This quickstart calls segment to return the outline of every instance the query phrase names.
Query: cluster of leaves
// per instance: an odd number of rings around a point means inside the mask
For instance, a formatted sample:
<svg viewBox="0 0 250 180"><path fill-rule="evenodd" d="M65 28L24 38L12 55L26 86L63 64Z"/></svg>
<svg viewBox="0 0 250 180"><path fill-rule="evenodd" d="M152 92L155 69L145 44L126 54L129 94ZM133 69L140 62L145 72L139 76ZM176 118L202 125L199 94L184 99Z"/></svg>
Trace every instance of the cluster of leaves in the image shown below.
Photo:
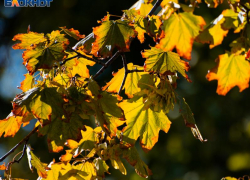
<svg viewBox="0 0 250 180"><path fill-rule="evenodd" d="M6 137L15 135L21 127L27 125L31 120L36 122L34 129L21 143L25 143L24 149L27 153L30 169L36 168L40 180L87 179L102 179L108 171L110 162L115 169L119 169L122 174L126 175L126 169L123 163L122 158L134 167L137 174L143 177L147 177L152 174L149 168L141 159L134 145L139 138L142 149L146 152L152 149L158 140L159 131L162 130L167 133L170 127L171 123L166 114L178 103L186 125L201 142L205 141L199 132L190 108L184 99L176 93L178 74L182 75L188 82L192 82L186 73L189 69L192 47L194 41L210 44L210 48L218 46L231 28L236 33L240 33L240 37L231 43L231 51L219 56L218 65L207 74L208 80L218 79L218 94L225 95L233 86L239 86L241 91L248 87L250 72L250 66L248 60L250 60L250 4L243 1L231 0L227 2L231 8L224 10L220 16L204 29L203 28L206 24L203 17L193 14L195 8L199 6L200 0L196 1L191 0L184 4L180 3L176 0L172 1L139 0L130 9L125 10L121 19L113 20L109 14L99 21L100 25L94 28L92 33L85 37L76 30L64 27L48 34L38 33L29 31L24 34L18 34L12 39L22 41L13 46L14 49L25 49L23 56L23 63L26 67L28 72L20 87L23 92L15 97L12 103L13 109L7 118L0 121L0 135ZM49 164L42 163L34 154L31 147L26 145L30 135L37 132L40 136L47 136L48 147L50 152L60 152L66 149L66 154L62 155L59 162L53 161ZM142 44L145 39L145 33L155 41L155 46L145 50L141 53L144 60L144 67L127 62L125 52L129 52L131 41L137 37ZM113 74L113 78L102 89L95 80L118 56L122 59L124 67ZM101 69L94 75L89 74L88 66L93 66L101 63ZM216 7L223 1L211 0L205 0L209 7ZM80 41L71 49L66 35ZM11 179L10 169L12 162L6 168L3 164L0 168L6 171L6 178ZM122 98L120 94L125 89L125 94ZM88 125L94 120L92 128Z"/></svg>

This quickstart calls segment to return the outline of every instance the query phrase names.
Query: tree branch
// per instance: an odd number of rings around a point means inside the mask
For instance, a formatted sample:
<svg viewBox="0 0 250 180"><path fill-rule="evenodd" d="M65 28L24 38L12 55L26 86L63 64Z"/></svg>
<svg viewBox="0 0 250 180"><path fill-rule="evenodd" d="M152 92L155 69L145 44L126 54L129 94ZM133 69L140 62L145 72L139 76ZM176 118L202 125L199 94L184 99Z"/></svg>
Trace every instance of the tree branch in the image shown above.
<svg viewBox="0 0 250 180"><path fill-rule="evenodd" d="M121 55L122 57L123 65L125 72L123 80L119 90L118 94L119 96L121 92L125 83L127 77L128 71L127 63L125 54L123 52Z"/></svg>
<svg viewBox="0 0 250 180"><path fill-rule="evenodd" d="M248 7L243 4L240 5L247 11L245 11L246 13L247 23L250 24L250 18L248 14L249 14L250 10Z"/></svg>
<svg viewBox="0 0 250 180"><path fill-rule="evenodd" d="M0 162L1 162L12 153L22 144L25 142L25 143L28 142L29 139L31 135L35 133L38 129L38 127L35 128L23 139L17 144L8 152L0 158Z"/></svg>
<svg viewBox="0 0 250 180"><path fill-rule="evenodd" d="M113 63L113 61L119 57L120 53L118 50L107 62L103 64L102 68L93 76L93 79L97 78L103 71ZM88 86L88 83L87 83L82 87L85 88Z"/></svg>
<svg viewBox="0 0 250 180"><path fill-rule="evenodd" d="M86 59L97 63L98 64L104 65L106 63L104 63L97 59L93 58L91 58L75 50L71 48L71 50L75 52L76 54L77 52L78 57L81 57Z"/></svg>
<svg viewBox="0 0 250 180"><path fill-rule="evenodd" d="M6 171L8 171L11 165L15 163L19 163L24 156L24 155L26 151L28 139L25 141L25 143L22 151L22 155L17 159L19 160L14 160L8 163L7 168L6 166Z"/></svg>
<svg viewBox="0 0 250 180"><path fill-rule="evenodd" d="M154 5L150 12L149 12L147 16L152 16L156 10L160 5L163 0L157 0L157 1Z"/></svg>
<svg viewBox="0 0 250 180"><path fill-rule="evenodd" d="M93 79L97 78L110 64L112 64L113 61L119 57L120 53L121 52L117 51L103 66L93 77Z"/></svg>

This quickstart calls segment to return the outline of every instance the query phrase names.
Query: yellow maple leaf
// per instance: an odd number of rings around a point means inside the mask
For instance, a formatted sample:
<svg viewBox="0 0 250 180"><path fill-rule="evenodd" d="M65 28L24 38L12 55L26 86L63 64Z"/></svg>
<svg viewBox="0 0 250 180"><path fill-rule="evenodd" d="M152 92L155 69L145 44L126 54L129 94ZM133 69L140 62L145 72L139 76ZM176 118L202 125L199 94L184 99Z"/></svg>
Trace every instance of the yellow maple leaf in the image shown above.
<svg viewBox="0 0 250 180"><path fill-rule="evenodd" d="M201 16L197 16L190 12L182 12L184 13L175 14L177 13L172 14L168 19L164 21L163 26L163 30L165 33L165 37L161 39L159 44L156 47L169 51L173 50L175 48L180 56L190 60L191 58L192 45L194 40L199 33L199 32L203 27L206 24L204 20Z"/></svg>
<svg viewBox="0 0 250 180"><path fill-rule="evenodd" d="M143 74L145 74L145 72L133 72L128 74L124 85L123 89L125 89L125 94L130 98L132 98L134 94L140 91L140 90L138 87L138 82ZM102 90L107 90L108 92L112 92L117 93L119 90L123 80L125 72L124 68L120 69L119 68L118 72L114 73L113 74L114 77L111 80L111 81L106 84L107 85L103 87ZM143 67L137 65L133 65L133 63L129 63L128 65L128 69L131 70L137 69L138 70L143 70Z"/></svg>
<svg viewBox="0 0 250 180"><path fill-rule="evenodd" d="M165 51L161 49L155 47L151 47L151 49L150 50L146 50L143 52L142 53L143 58L147 58L146 59L144 67L145 71L161 73L162 74L167 73L165 72L169 71L174 73L178 71L184 77L188 80L190 80L189 79L186 73L184 72L189 70L189 66L188 62L181 60L178 54L170 51Z"/></svg>
<svg viewBox="0 0 250 180"><path fill-rule="evenodd" d="M227 52L226 54L220 55L218 60L217 58L218 64L218 65L209 72L206 77L210 81L214 80L218 80L218 85L217 90L216 92L220 95L226 95L230 89L231 90L234 86L238 86L240 92L249 87L250 71L250 66L249 62L245 60L245 56L234 53L231 53Z"/></svg>
<svg viewBox="0 0 250 180"><path fill-rule="evenodd" d="M10 115L5 119L4 120L0 120L0 138L4 132L4 137L12 136L13 138L14 136L19 130L21 126L23 117L19 116L13 116L13 115L11 112Z"/></svg>
<svg viewBox="0 0 250 180"><path fill-rule="evenodd" d="M144 109L144 105L143 98L141 98L135 101L136 102L123 101L120 105L124 111L127 126L124 127L122 131L123 131L122 140L130 144L129 146L134 145L137 139L140 137L140 143L142 147L145 151L148 151L152 149L155 144L158 140L158 134L160 130L162 130L167 133L170 127L171 122L170 121L167 116L162 112L164 111L156 112L155 112L149 108L148 109Z"/></svg>

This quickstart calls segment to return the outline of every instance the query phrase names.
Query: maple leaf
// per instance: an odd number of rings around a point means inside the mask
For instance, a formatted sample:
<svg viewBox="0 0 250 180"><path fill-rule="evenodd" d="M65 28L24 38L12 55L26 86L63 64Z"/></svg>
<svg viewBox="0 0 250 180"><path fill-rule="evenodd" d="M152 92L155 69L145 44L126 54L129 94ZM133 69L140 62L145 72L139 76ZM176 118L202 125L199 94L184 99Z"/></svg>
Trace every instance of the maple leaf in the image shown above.
<svg viewBox="0 0 250 180"><path fill-rule="evenodd" d="M138 82L143 74L145 74L145 72L132 72L127 75L125 83L123 87L124 90L125 88L125 94L130 98L132 98L134 94L140 91L140 90L138 87ZM120 69L119 68L118 72L111 74L114 76L111 80L111 81L106 84L102 89L103 90L105 90L109 92L118 93L119 90L123 80L125 73L125 72L124 68ZM133 65L133 63L129 63L128 65L127 63L128 70L132 70L136 69L139 70L143 70L143 67L137 65Z"/></svg>
<svg viewBox="0 0 250 180"><path fill-rule="evenodd" d="M69 43L68 39L64 38L64 34L60 34L60 31L54 31L50 34L46 34L46 41L42 42L38 44L32 48L27 49L23 54L23 60L24 60L23 64L24 64L31 75L35 73L38 69L51 69L55 62L58 61L56 62L63 60L64 56L66 55L64 51Z"/></svg>
<svg viewBox="0 0 250 180"><path fill-rule="evenodd" d="M243 14L240 12L236 12L232 9L227 9L222 12L222 13L224 20L224 21L221 25L224 30L228 30L232 28L234 29L234 33L237 33L241 31L241 29L243 29L245 25L244 22L245 18Z"/></svg>
<svg viewBox="0 0 250 180"><path fill-rule="evenodd" d="M217 18L203 31L196 37L196 41L198 42L205 43L209 43L210 45L209 44L210 49L211 49L216 46L221 44L225 36L227 35L228 31L229 30L224 30L222 27L222 25L225 20L223 17L222 13L218 18Z"/></svg>
<svg viewBox="0 0 250 180"><path fill-rule="evenodd" d="M45 169L47 166L47 164L41 162L38 157L34 155L34 154L31 150L31 148L28 144L27 147L26 151L29 164L29 166L32 172L33 172L33 168L36 168L37 170L38 175L43 178L46 178L47 176L47 171Z"/></svg>
<svg viewBox="0 0 250 180"><path fill-rule="evenodd" d="M60 27L60 29L61 29L68 35L72 37L77 40L79 40L85 37L85 35L81 35L79 31L72 28L71 29L67 29L64 25L64 27Z"/></svg>
<svg viewBox="0 0 250 180"><path fill-rule="evenodd" d="M200 140L202 142L206 142L207 140L203 138L197 126L192 112L188 104L186 103L185 99L180 97L181 96L177 96L178 102L180 106L180 109L179 110L182 115L183 118L186 126L191 128L191 130L195 138Z"/></svg>
<svg viewBox="0 0 250 180"><path fill-rule="evenodd" d="M25 81L24 79L21 83L21 86L19 87L17 87L23 91L23 92L28 91L28 90L33 88L34 84L34 77L33 76L29 74L25 74L24 77L25 75Z"/></svg>
<svg viewBox="0 0 250 180"><path fill-rule="evenodd" d="M42 124L43 120L51 120L51 115L56 116L60 116L64 113L63 112L62 106L63 100L60 94L56 92L56 88L42 88L36 87L18 95L17 96L13 101L13 109L12 111L15 115L20 116L25 116L30 113L32 113Z"/></svg>
<svg viewBox="0 0 250 180"><path fill-rule="evenodd" d="M143 98L140 98L134 102L124 101L120 103L120 105L124 111L127 127L126 125L122 131L123 131L122 140L129 144L134 145L139 136L141 145L144 150L144 151L148 151L152 149L155 144L158 140L158 134L160 130L162 130L167 133L170 127L171 122L170 122L168 118L162 111L160 112L155 112L150 109L144 109L144 105Z"/></svg>
<svg viewBox="0 0 250 180"><path fill-rule="evenodd" d="M163 22L163 26L162 28L165 33L165 37L159 41L159 44L155 47L163 49L167 51L170 51L176 48L179 55L185 58L190 60L191 58L191 54L193 41L199 33L199 32L203 27L206 24L204 20L201 16L197 16L189 12L182 12L184 13L175 14L177 13L172 14L168 19Z"/></svg>
<svg viewBox="0 0 250 180"><path fill-rule="evenodd" d="M0 164L0 170L6 170L6 167L4 162L1 166Z"/></svg>
<svg viewBox="0 0 250 180"><path fill-rule="evenodd" d="M143 43L145 39L144 33L145 35L145 33L149 35L154 38L155 41L158 38L160 38L161 32L160 27L162 24L161 20L160 20L159 16L154 16L154 15L147 18L146 18L143 16L137 15L133 21L134 21L134 25L135 31L136 31L138 35L137 36L140 42Z"/></svg>
<svg viewBox="0 0 250 180"><path fill-rule="evenodd" d="M20 43L18 43L12 46L13 49L27 49L32 48L38 44L42 42L45 42L47 40L44 35L44 33L39 33L41 34L34 32L29 31L31 32L23 34L18 34L14 36L12 40L14 41L19 40L22 42Z"/></svg>
<svg viewBox="0 0 250 180"><path fill-rule="evenodd" d="M238 86L240 92L249 87L250 70L250 66L249 62L245 60L245 56L238 53L231 53L227 52L226 54L220 55L218 59L215 61L218 63L216 67L210 70L206 77L209 81L216 80L218 80L218 85L217 90L216 92L220 95L226 95L230 89L231 89L235 86Z"/></svg>
<svg viewBox="0 0 250 180"><path fill-rule="evenodd" d="M132 9L136 10L139 15L146 17L153 7L153 5L152 1L138 0L134 5L129 8L129 10L133 10Z"/></svg>
<svg viewBox="0 0 250 180"><path fill-rule="evenodd" d="M150 50L146 50L143 52L142 53L142 57L146 59L144 67L145 71L158 73L163 74L167 73L169 71L173 73L178 72L184 77L188 80L190 80L185 72L186 71L188 71L190 67L189 68L189 63L182 60L180 58L178 54L170 51L165 51L161 49L155 47L151 47L151 49Z"/></svg>
<svg viewBox="0 0 250 180"><path fill-rule="evenodd" d="M133 28L129 25L129 21L125 20L115 20L117 21L109 20L104 20L100 26L94 28L93 30L95 41L92 45L92 49L91 54L95 55L96 56L101 56L104 58L109 57L107 56L112 56L112 51L115 47L116 48L120 51L125 52L129 51L129 47L132 39L133 38L135 37L135 33Z"/></svg>
<svg viewBox="0 0 250 180"><path fill-rule="evenodd" d="M59 152L63 150L63 147L65 143L68 139L72 139L78 141L81 139L81 130L84 130L85 128L83 121L77 114L73 113L70 118L70 120L66 120L69 122L64 122L64 121L58 118L54 119L47 125L43 127L39 127L39 134L42 135L47 135L47 140L49 148L49 151L54 152Z"/></svg>
<svg viewBox="0 0 250 180"><path fill-rule="evenodd" d="M152 173L150 169L148 167L141 159L138 152L137 151L135 147L131 147L127 149L123 149L122 151L122 155L129 163L130 164L134 167L137 174L142 177L147 178L148 178L148 176L152 175Z"/></svg>
<svg viewBox="0 0 250 180"><path fill-rule="evenodd" d="M88 60L84 58L77 58L75 59L76 63L73 67L72 74L72 76L75 76L77 74L81 76L81 77L88 78L90 77L89 72L89 68L88 70L87 66L91 66L95 65L95 62Z"/></svg>
<svg viewBox="0 0 250 180"><path fill-rule="evenodd" d="M116 122L118 117L121 121L122 120L124 119L124 115L121 108L118 106L118 102L117 97L111 95L106 92L100 92L100 88L96 82L91 79L89 82L88 87L91 92L94 96L94 100L92 104L92 109L94 109L96 114L95 115L97 120L104 131L111 136L111 137L116 135L117 127L120 123Z"/></svg>
<svg viewBox="0 0 250 180"><path fill-rule="evenodd" d="M108 172L109 167L104 160L103 161L100 157L95 159L94 160L93 162L95 166L97 171L97 175L101 177L104 177L105 176L105 172Z"/></svg>
<svg viewBox="0 0 250 180"><path fill-rule="evenodd" d="M13 138L14 136L19 130L21 126L23 118L22 116L14 116L13 113L10 113L7 117L6 119L2 120L0 120L0 138L5 132L4 137L12 136Z"/></svg>
<svg viewBox="0 0 250 180"><path fill-rule="evenodd" d="M223 3L223 0L205 0L205 4L206 2L208 6L210 8L216 8L218 5Z"/></svg>

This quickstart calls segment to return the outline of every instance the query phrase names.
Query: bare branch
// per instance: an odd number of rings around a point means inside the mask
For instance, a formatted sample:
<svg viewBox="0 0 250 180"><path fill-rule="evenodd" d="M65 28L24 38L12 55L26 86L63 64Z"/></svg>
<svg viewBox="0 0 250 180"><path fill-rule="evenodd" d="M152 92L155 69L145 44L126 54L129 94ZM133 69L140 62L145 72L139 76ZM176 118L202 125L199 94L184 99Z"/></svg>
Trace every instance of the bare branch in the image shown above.
<svg viewBox="0 0 250 180"><path fill-rule="evenodd" d="M38 129L38 127L35 128L23 139L17 144L8 152L0 158L0 162L1 162L12 153L22 144L25 142L26 143L29 139L31 135L35 133Z"/></svg>
<svg viewBox="0 0 250 180"><path fill-rule="evenodd" d="M157 0L157 1L154 5L150 12L149 11L148 16L152 16L156 10L160 5L163 0Z"/></svg>
<svg viewBox="0 0 250 180"><path fill-rule="evenodd" d="M86 59L97 63L98 64L104 65L106 63L104 63L99 60L95 58L91 58L73 49L70 50L75 51L73 52L77 53L78 57L81 57Z"/></svg>
<svg viewBox="0 0 250 180"><path fill-rule="evenodd" d="M28 139L26 139L22 152L22 155L17 159L19 160L15 160L15 158L13 161L9 162L6 168L6 171L8 171L11 165L15 163L19 163L24 156L24 155L26 151Z"/></svg>

